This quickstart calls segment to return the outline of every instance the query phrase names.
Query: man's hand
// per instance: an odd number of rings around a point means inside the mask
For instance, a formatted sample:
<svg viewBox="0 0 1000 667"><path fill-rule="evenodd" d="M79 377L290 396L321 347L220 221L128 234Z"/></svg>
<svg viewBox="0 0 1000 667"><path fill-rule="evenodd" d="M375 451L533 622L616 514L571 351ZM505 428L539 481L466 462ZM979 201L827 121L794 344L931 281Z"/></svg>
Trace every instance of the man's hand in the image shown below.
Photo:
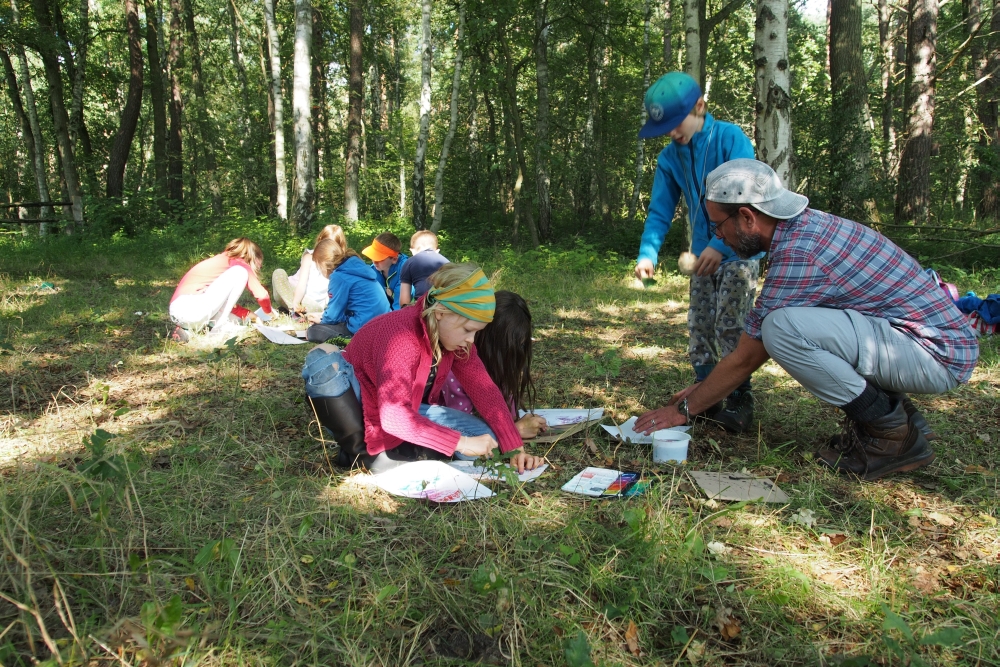
<svg viewBox="0 0 1000 667"><path fill-rule="evenodd" d="M699 256L694 266L695 274L701 277L708 276L714 274L721 264L722 258L722 254L710 247L706 247Z"/></svg>
<svg viewBox="0 0 1000 667"><path fill-rule="evenodd" d="M641 415L637 420L633 430L648 436L651 432L676 426L686 425L687 421L686 417L678 411L674 405L670 405L647 412Z"/></svg>
<svg viewBox="0 0 1000 667"><path fill-rule="evenodd" d="M517 469L519 475L526 470L532 470L545 463L544 457L536 456L531 455L519 449L510 459L510 466Z"/></svg>
<svg viewBox="0 0 1000 667"><path fill-rule="evenodd" d="M461 436L455 450L468 456L479 457L488 457L492 455L492 450L498 447L497 442L488 434L484 434L479 436Z"/></svg>
<svg viewBox="0 0 1000 667"><path fill-rule="evenodd" d="M652 261L648 259L640 259L635 268L635 276L640 280L653 278L654 272L655 270Z"/></svg>

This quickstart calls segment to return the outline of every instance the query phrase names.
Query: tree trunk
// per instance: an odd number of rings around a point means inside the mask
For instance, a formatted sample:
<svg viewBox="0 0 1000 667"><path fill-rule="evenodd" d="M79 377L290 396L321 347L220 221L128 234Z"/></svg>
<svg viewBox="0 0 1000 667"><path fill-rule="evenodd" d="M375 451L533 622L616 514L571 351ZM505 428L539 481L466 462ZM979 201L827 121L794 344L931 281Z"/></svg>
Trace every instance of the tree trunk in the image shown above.
<svg viewBox="0 0 1000 667"><path fill-rule="evenodd" d="M42 139L42 132L38 125L38 111L35 107L35 97L31 87L31 77L28 72L27 57L23 59L24 65L21 69L24 91L24 103L22 103L17 84L17 76L14 70L14 64L6 50L0 48L0 57L3 61L4 72L7 76L7 88L10 95L10 101L21 124L21 130L28 153L28 159L31 164L31 170L35 177L35 186L38 192L38 202L49 202L49 186L45 169L45 145ZM52 218L52 206L41 206L38 214L38 218ZM38 225L38 234L43 236L49 232L49 223L41 221ZM24 49L17 45L20 57L24 55Z"/></svg>
<svg viewBox="0 0 1000 667"><path fill-rule="evenodd" d="M513 132L514 145L517 163L517 174L513 195L520 214L524 216L533 247L538 247L539 243L538 231L534 221L531 204L524 201L523 192L523 183L528 172L526 163L524 145L525 141L523 123L517 97L517 85L518 71L512 61L512 56L506 34L506 26L498 23L498 31L500 43L503 50L505 72L504 85ZM520 217L515 214L515 221Z"/></svg>
<svg viewBox="0 0 1000 667"><path fill-rule="evenodd" d="M398 127L399 188L399 216L404 218L406 209L406 190L404 125L402 109L401 74L401 59L399 38L394 29L391 39L392 43L394 66L394 93L396 116Z"/></svg>
<svg viewBox="0 0 1000 667"><path fill-rule="evenodd" d="M701 8L703 0L683 0L685 36L685 62L684 71L697 81L701 87L705 84L701 75L703 69L700 32L701 28Z"/></svg>
<svg viewBox="0 0 1000 667"><path fill-rule="evenodd" d="M788 0L758 0L754 48L756 74L755 79L756 110L755 137L758 158L767 163L775 170L786 188L794 189L795 185L792 162L790 79L787 42Z"/></svg>
<svg viewBox="0 0 1000 667"><path fill-rule="evenodd" d="M170 0L170 14L169 47L167 58L167 65L169 84L168 112L170 121L167 138L167 190L169 199L174 203L175 211L183 202L182 122L183 102L180 84L180 69L182 65L182 53L183 49L181 28L182 22L181 16L182 12L181 0Z"/></svg>
<svg viewBox="0 0 1000 667"><path fill-rule="evenodd" d="M46 0L32 0L35 16L42 37L39 41L39 50L49 88L49 100L53 118L53 127L60 155L68 195L72 204L72 213L74 225L67 225L67 232L71 232L74 226L83 227L83 204L79 178L73 147L69 134L69 118L66 111L62 78L59 62L59 54L49 37L54 34L51 22L51 18Z"/></svg>
<svg viewBox="0 0 1000 667"><path fill-rule="evenodd" d="M347 127L347 152L345 182L345 218L350 223L356 222L359 216L358 205L359 176L360 172L363 98L363 74L362 45L364 26L361 0L350 0L350 55L349 78L349 109Z"/></svg>
<svg viewBox="0 0 1000 667"><path fill-rule="evenodd" d="M146 42L149 67L149 83L153 121L153 151L155 182L154 192L159 204L161 212L165 212L167 194L166 187L167 183L166 116L162 70L158 45L158 34L161 28L158 14L152 0L145 0L146 30Z"/></svg>
<svg viewBox="0 0 1000 667"><path fill-rule="evenodd" d="M314 7L312 14L312 53L311 64L312 72L311 89L312 103L315 110L312 165L316 202L321 190L320 182L330 177L332 172L327 168L329 155L329 120L327 98L327 84L326 71L330 61L326 54L326 47L324 15Z"/></svg>
<svg viewBox="0 0 1000 667"><path fill-rule="evenodd" d="M312 0L295 0L295 29L293 59L293 125L295 160L292 201L291 222L296 231L308 230L314 216L315 200L315 187L312 164L311 93Z"/></svg>
<svg viewBox="0 0 1000 667"><path fill-rule="evenodd" d="M978 147L979 159L979 166L977 170L977 179L980 191L977 200L977 211L983 218L1000 219L1000 126L998 126L998 102L1000 102L1000 2L994 0L987 47L988 56L982 58L983 69L981 76L977 71L976 82L984 79L977 92L977 115L982 126Z"/></svg>
<svg viewBox="0 0 1000 667"><path fill-rule="evenodd" d="M281 71L279 50L280 48L274 15L274 0L264 0L264 8L271 79L271 85L274 121L273 125L274 139L275 175L277 185L276 202L276 211L279 218L283 220L288 218L287 205L287 182L285 164L284 125L281 78Z"/></svg>
<svg viewBox="0 0 1000 667"><path fill-rule="evenodd" d="M190 38L190 52L192 61L191 76L197 104L195 112L201 143L201 152L204 156L204 169L211 200L213 213L218 216L223 212L221 189L218 178L215 142L215 132L208 114L208 100L205 92L200 45L194 19L193 0L184 0L185 22L187 32Z"/></svg>
<svg viewBox="0 0 1000 667"><path fill-rule="evenodd" d="M936 41L938 0L910 0L907 39L906 108L908 116L907 133L902 150L895 206L896 221L926 223L929 217L931 188L930 169L930 160L934 151L932 134L933 130L935 95Z"/></svg>
<svg viewBox="0 0 1000 667"><path fill-rule="evenodd" d="M124 175L131 147L141 110L143 91L143 61L140 40L140 28L136 0L124 0L126 19L126 30L129 55L130 74L128 93L125 105L122 111L119 128L113 140L108 163L106 197L111 198L121 198L124 190Z"/></svg>
<svg viewBox="0 0 1000 667"><path fill-rule="evenodd" d="M458 117L458 109L461 79L461 72L463 55L462 44L464 37L466 14L466 4L460 0L459 9L459 22L456 34L455 45L454 68L452 91L450 107L450 116L449 127L443 143L437 171L435 177L435 203L432 216L433 220L430 231L439 232L442 223L444 198L444 178L447 162L448 154L456 132Z"/></svg>
<svg viewBox="0 0 1000 667"><path fill-rule="evenodd" d="M550 27L547 20L547 0L539 0L536 6L535 19L536 38L535 49L537 97L535 148L536 152L536 184L539 213L538 227L541 239L548 240L551 236L551 198L550 191L551 181L550 176L551 148L549 136L549 92L548 41Z"/></svg>
<svg viewBox="0 0 1000 667"><path fill-rule="evenodd" d="M893 53L894 47L891 30L892 10L887 0L878 0L878 14L881 64L881 81L882 101L881 105L882 171L882 178L887 181L894 176L897 162L895 129L893 121L893 83L895 76L895 71Z"/></svg>
<svg viewBox="0 0 1000 667"><path fill-rule="evenodd" d="M868 128L869 121L867 80L862 56L862 13L861 0L832 0L830 24L831 128L831 182L837 185L831 191L831 213L854 220L866 220L871 211L865 204L870 195L870 175L871 149Z"/></svg>
<svg viewBox="0 0 1000 667"><path fill-rule="evenodd" d="M35 179L37 192L40 202L50 202L45 161L46 151L40 125L26 57L22 46L16 46L21 74L24 102L23 106L17 91L17 82L14 67L6 50L0 50L10 90L11 99L17 113L22 119L22 125L32 169ZM50 218L53 210L48 206L41 206L39 214L39 218ZM41 236L47 234L49 222L41 222L38 231Z"/></svg>
<svg viewBox="0 0 1000 667"><path fill-rule="evenodd" d="M673 20L672 11L672 0L663 0L662 4L663 22L663 71L668 72L674 69L672 64L673 56L673 37L672 24Z"/></svg>
<svg viewBox="0 0 1000 667"><path fill-rule="evenodd" d="M425 160L429 130L429 120L431 105L431 68L432 64L431 39L431 16L432 4L431 0L421 0L421 41L420 45L421 59L421 85L419 103L419 111L420 117L413 176L413 225L418 230L426 228Z"/></svg>
<svg viewBox="0 0 1000 667"><path fill-rule="evenodd" d="M628 222L632 223L637 212L642 181L644 162L644 140L640 137L637 141L636 164L636 173L633 185L633 191L628 210ZM644 68L643 91L649 88L650 82L650 60L649 37L652 6L650 0L646 0L645 5L643 43ZM644 104L641 104L640 127L644 125L647 119L647 113Z"/></svg>

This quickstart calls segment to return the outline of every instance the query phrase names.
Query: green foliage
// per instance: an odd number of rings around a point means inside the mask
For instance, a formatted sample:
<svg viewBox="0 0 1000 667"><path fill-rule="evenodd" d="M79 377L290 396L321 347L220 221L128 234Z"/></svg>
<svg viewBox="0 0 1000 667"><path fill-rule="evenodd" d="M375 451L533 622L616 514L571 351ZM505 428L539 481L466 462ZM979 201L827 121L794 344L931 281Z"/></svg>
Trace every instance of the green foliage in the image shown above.
<svg viewBox="0 0 1000 667"><path fill-rule="evenodd" d="M591 650L589 642L585 633L580 629L576 635L572 637L566 642L565 651L565 656L568 667L595 667L591 657Z"/></svg>

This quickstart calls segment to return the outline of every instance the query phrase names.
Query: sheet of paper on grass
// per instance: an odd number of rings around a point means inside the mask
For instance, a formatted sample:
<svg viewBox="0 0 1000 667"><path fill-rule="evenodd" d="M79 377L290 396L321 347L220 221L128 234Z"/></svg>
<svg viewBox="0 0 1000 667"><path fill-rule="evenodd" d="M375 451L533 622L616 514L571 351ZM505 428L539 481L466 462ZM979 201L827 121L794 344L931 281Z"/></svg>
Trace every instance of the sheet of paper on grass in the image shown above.
<svg viewBox="0 0 1000 667"><path fill-rule="evenodd" d="M422 498L436 502L451 503L491 497L495 494L491 490L469 475L456 469L441 461L416 461L370 477L362 483L376 486L393 495L415 498Z"/></svg>
<svg viewBox="0 0 1000 667"><path fill-rule="evenodd" d="M306 341L287 334L279 329L272 327L265 326L259 323L255 323L254 328L270 341L277 344L286 345L291 345L304 344Z"/></svg>
<svg viewBox="0 0 1000 667"><path fill-rule="evenodd" d="M652 444L652 436L639 433L634 430L634 426L638 418L632 417L619 426L609 425L602 425L602 428L614 437L623 440L628 440L635 444ZM690 430L691 426L677 426L665 430L673 430L682 432L686 432Z"/></svg>
<svg viewBox="0 0 1000 667"><path fill-rule="evenodd" d="M474 461L469 461L455 460L448 463L450 466L467 474L477 480L502 480L503 478L494 471L482 466L476 466ZM536 479L548 468L548 464L544 464L532 470L524 470L526 471L517 475L520 482L527 482Z"/></svg>
<svg viewBox="0 0 1000 667"><path fill-rule="evenodd" d="M264 312L262 307L257 309L254 313L260 320L265 321L270 321L273 316Z"/></svg>
<svg viewBox="0 0 1000 667"><path fill-rule="evenodd" d="M769 479L756 477L741 473L710 472L693 471L689 473L710 499L733 501L761 500L765 502L776 503L785 503L789 502L789 497Z"/></svg>
<svg viewBox="0 0 1000 667"><path fill-rule="evenodd" d="M533 411L533 414L544 417L550 429L564 429L578 424L602 420L604 413L604 408L595 408L593 409L538 409ZM524 410L520 410L518 414L522 417L528 413Z"/></svg>

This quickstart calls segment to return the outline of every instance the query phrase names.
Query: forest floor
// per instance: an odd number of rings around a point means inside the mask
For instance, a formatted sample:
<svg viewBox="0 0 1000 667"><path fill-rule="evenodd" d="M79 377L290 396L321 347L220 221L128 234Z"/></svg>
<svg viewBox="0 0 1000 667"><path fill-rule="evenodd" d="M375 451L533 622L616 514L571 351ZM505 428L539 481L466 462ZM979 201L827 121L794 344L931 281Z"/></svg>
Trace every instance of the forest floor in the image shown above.
<svg viewBox="0 0 1000 667"><path fill-rule="evenodd" d="M973 381L948 395L915 398L939 435L936 462L924 470L865 484L818 468L812 452L838 428L838 413L810 396L771 361L755 375L757 422L751 434L735 437L707 425L696 425L687 467L652 464L648 446L614 443L598 427L542 449L552 466L540 479L515 489L497 483L495 498L449 505L402 499L354 485L343 471L333 469L305 403L299 371L308 346L275 346L257 335L213 353L167 341L167 304L177 280L199 251L174 256L147 246L112 243L64 254L9 247L0 254L0 538L3 542L0 614L0 664L97 664L590 665L702 665L923 664L999 665L1000 497L1000 344L985 338ZM686 279L666 270L647 291L630 289L625 262L587 266L579 254L549 254L500 270L497 286L525 295L535 318L537 407L603 407L617 422L660 404L691 380L686 354ZM776 480L792 499L787 505L706 502L686 474L690 470L750 471ZM645 495L625 500L590 500L558 490L572 475L588 465L641 470L659 480ZM962 273L960 288L997 292L997 276Z"/></svg>

